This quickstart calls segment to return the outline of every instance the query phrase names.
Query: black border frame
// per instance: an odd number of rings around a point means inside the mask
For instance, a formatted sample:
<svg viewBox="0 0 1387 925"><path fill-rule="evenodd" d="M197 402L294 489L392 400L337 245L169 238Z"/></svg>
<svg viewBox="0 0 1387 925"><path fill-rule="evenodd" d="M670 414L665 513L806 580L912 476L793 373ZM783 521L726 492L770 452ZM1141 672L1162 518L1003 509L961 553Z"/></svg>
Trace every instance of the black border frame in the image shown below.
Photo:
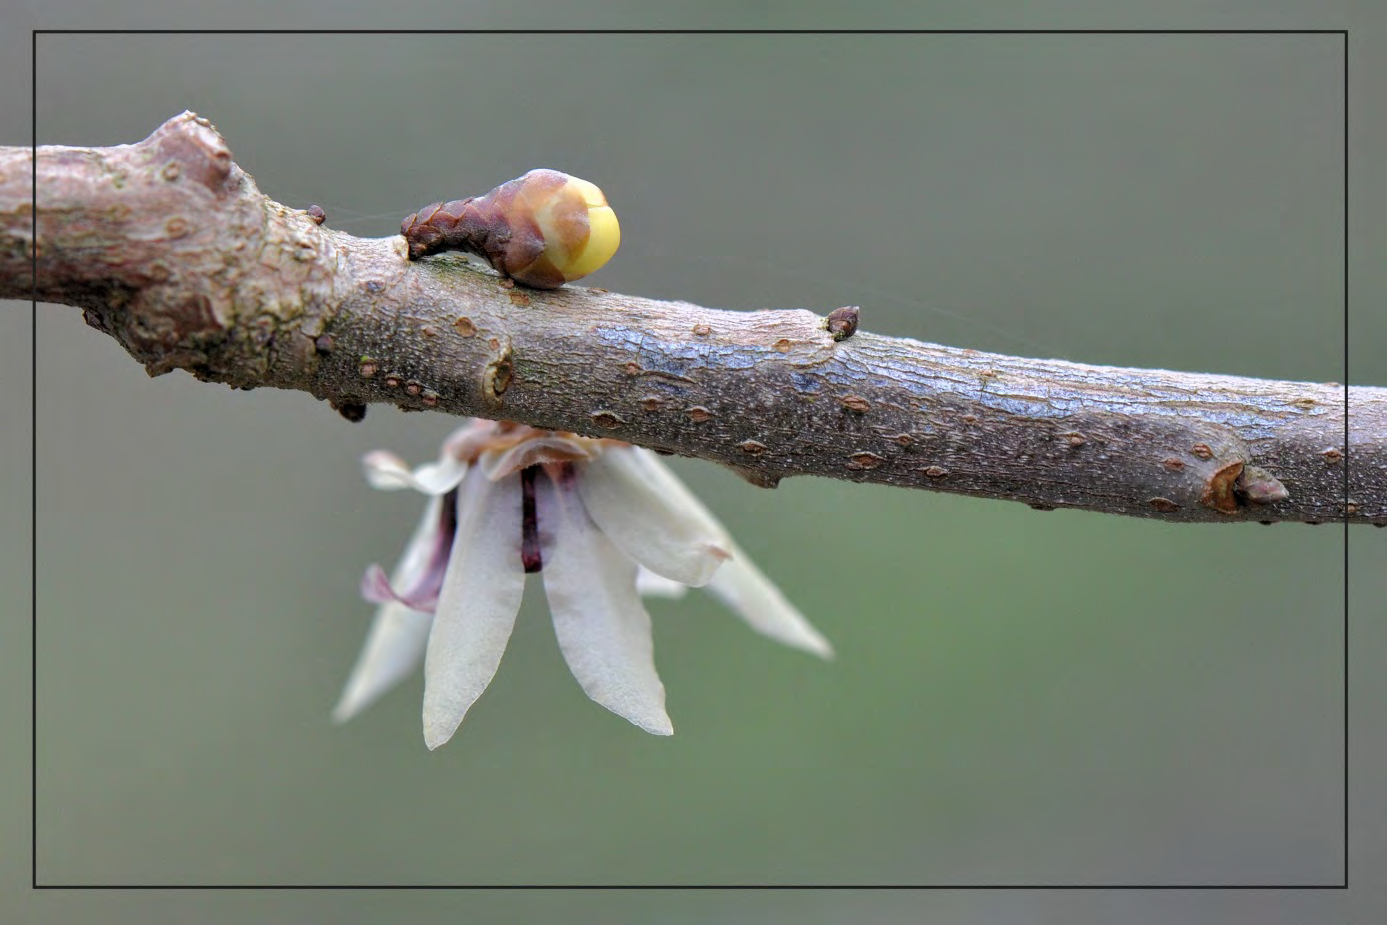
<svg viewBox="0 0 1387 925"><path fill-rule="evenodd" d="M39 35L500 35L1337 35L1343 39L1343 143L1344 431L1344 650L1343 654L1344 872L1339 883L762 883L448 883L158 883L39 883L39 586L39 491L39 403L36 396L39 383L39 257L32 247L31 354L31 500L31 634L29 638L29 783L31 787L31 824L28 831L31 854L31 890L51 890L637 890L684 889L754 890L826 889L841 890L1347 890L1350 861L1350 765L1348 606L1348 453L1350 430L1348 395L1350 253L1350 163L1348 29L31 29L29 36L31 143L32 240L39 238Z"/></svg>

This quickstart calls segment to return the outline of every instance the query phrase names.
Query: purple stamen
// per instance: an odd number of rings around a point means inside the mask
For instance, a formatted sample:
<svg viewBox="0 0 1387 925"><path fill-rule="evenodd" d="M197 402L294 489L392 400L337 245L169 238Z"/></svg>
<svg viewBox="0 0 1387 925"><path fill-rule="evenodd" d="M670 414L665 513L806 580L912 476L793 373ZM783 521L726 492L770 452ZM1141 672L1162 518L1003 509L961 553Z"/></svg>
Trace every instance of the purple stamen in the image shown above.
<svg viewBox="0 0 1387 925"><path fill-rule="evenodd" d="M525 573L537 573L543 568L542 555L539 540L536 507L535 482L538 466L533 465L521 470L522 506L522 527L521 550L522 561Z"/></svg>

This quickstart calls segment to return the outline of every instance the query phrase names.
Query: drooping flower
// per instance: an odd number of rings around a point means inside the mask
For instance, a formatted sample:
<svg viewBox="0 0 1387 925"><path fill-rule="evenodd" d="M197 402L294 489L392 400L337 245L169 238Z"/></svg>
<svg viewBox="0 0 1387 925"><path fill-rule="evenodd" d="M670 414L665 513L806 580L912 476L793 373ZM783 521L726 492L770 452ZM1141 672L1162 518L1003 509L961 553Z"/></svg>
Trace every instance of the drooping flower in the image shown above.
<svg viewBox="0 0 1387 925"><path fill-rule="evenodd" d="M514 626L527 573L541 573L561 651L583 690L595 701L652 734L672 734L663 688L654 666L651 624L640 595L679 596L690 586L705 587L757 631L780 642L829 658L832 648L730 538L725 529L653 453L626 443L477 419L450 435L438 461L412 470L391 453L375 452L364 459L368 482L380 490L411 488L430 497L425 514L391 576L373 565L362 579L362 595L380 606L366 642L332 716L340 723L351 718L423 663L425 678L423 718L426 743L431 750L447 741L494 676Z"/></svg>

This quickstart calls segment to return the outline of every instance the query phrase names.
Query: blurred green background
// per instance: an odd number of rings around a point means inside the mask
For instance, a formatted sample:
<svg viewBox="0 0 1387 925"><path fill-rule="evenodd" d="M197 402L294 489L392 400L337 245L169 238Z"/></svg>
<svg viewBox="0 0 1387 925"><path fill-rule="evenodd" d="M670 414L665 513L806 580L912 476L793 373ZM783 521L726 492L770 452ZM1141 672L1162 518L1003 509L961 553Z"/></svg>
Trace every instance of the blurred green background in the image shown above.
<svg viewBox="0 0 1387 925"><path fill-rule="evenodd" d="M564 667L535 584L498 677L451 744L431 755L421 743L418 678L345 728L326 719L372 614L355 589L367 562L392 562L422 508L411 498L368 491L357 458L380 446L422 461L456 422L378 408L354 426L302 393L235 393L176 374L153 380L71 308L43 306L38 315L38 877L48 883L1335 883L1342 873L1342 534L1336 526L1174 526L810 479L763 492L706 463L675 464L764 568L835 643L840 658L827 666L756 637L704 596L650 604L675 737L653 739L587 701ZM754 36L50 37L39 39L39 142L132 143L186 107L212 119L264 192L292 206L323 205L333 227L383 236L423 202L479 193L533 166L554 166L600 183L623 220L624 248L593 285L732 308L861 306L868 330L981 349L1092 362L1322 381L1342 380L1342 54L1338 37ZM1381 616L1383 531L1354 533L1361 615ZM669 921L699 920L710 899L647 901ZM1387 385L1381 351L1363 350L1352 381ZM4 351L22 369L27 324L7 317ZM352 904L335 921L378 921L382 908ZM603 919L599 896L565 914ZM1380 319L1354 332L1380 345Z"/></svg>

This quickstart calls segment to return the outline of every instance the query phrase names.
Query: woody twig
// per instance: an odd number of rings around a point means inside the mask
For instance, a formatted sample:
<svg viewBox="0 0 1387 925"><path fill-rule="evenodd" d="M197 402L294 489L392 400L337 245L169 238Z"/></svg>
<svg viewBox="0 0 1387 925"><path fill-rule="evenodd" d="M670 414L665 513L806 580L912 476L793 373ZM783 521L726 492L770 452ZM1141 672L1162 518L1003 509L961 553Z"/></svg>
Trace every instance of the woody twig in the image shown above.
<svg viewBox="0 0 1387 925"><path fill-rule="evenodd" d="M870 311L725 311L568 285L547 291L527 288L452 253L411 260L404 236L364 240L335 230L315 212L289 208L262 195L208 121L184 112L137 144L104 148L40 147L37 152L37 213L32 212L34 161L30 148L0 148L0 296L82 307L89 324L113 337L154 376L182 368L204 382L304 390L357 420L371 404L522 422L537 427L616 438L671 453L716 461L765 486L789 476L812 475L1021 501L1039 509L1075 508L1180 522L1335 521L1387 525L1387 389L1087 365L998 355L869 333Z"/></svg>

